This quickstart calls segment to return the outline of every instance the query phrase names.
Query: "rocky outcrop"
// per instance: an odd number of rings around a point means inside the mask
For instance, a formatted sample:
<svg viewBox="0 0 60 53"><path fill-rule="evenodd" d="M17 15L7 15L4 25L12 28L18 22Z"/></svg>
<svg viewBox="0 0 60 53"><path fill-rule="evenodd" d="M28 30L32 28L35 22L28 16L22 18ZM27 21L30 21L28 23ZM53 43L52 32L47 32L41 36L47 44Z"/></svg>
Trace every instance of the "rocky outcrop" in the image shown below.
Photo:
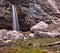
<svg viewBox="0 0 60 53"><path fill-rule="evenodd" d="M25 31L30 30L31 27L37 23L41 21L42 21L48 24L48 25L54 22L52 22L52 19L55 18L59 19L60 15L60 14L56 13L56 9L50 5L52 4L50 3L46 0L17 0L19 1L15 0L0 0L1 1L0 4L0 29L4 28L5 29L11 29L12 31L12 10L11 5L14 4L17 9L18 17L19 21L20 29L21 30ZM56 0L56 5L57 3L56 7L57 6L59 10L60 8L60 1L58 0ZM23 24L22 25L22 23L23 23Z"/></svg>
<svg viewBox="0 0 60 53"><path fill-rule="evenodd" d="M26 7L25 6L23 7L23 4L21 8L21 12L22 14L20 15L21 18L20 18L20 23L22 23L23 22L24 24L20 26L23 26L23 28L28 29L28 28L31 28L31 26L35 25L36 23L38 23L39 21L41 21L41 20L47 23L50 24L53 22L51 20L56 17L58 18L59 17L59 15L55 16L55 15L51 15L51 14L56 14L56 10L49 4L50 3L44 0L35 0L33 1L33 0L30 0L29 4L31 5L29 7ZM24 18L21 17L22 15L24 15ZM49 20L49 21L46 21ZM29 9L29 10L28 9ZM23 25L24 25L24 26ZM25 27L26 27L26 28ZM22 28L21 29L22 29Z"/></svg>
<svg viewBox="0 0 60 53"><path fill-rule="evenodd" d="M31 27L31 31L34 33L34 37L37 38L44 37L48 38L49 37L54 37L52 38L56 37L60 37L60 26L59 22L55 22L54 20L54 23L49 25L45 23L42 21L40 22L35 25Z"/></svg>

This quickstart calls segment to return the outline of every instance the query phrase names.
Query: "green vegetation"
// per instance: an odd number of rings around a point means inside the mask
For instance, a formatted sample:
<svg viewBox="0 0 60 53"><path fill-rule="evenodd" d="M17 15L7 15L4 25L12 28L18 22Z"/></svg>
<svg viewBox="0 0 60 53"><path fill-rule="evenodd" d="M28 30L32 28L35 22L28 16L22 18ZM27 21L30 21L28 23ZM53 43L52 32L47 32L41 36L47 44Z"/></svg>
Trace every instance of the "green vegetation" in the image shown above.
<svg viewBox="0 0 60 53"><path fill-rule="evenodd" d="M0 47L0 53L60 53L59 50L60 52L60 45L56 46L57 45L53 46L50 46L44 47L45 44L51 43L57 41L59 41L60 39L60 38L41 38L39 39L24 40L19 40L17 41L13 44L9 46Z"/></svg>

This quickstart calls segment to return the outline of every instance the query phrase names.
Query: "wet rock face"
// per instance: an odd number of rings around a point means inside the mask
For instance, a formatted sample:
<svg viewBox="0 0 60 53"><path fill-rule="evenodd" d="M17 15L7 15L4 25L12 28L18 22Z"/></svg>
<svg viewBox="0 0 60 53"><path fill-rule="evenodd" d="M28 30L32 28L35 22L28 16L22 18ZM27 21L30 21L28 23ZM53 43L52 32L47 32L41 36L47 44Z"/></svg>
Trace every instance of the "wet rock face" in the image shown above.
<svg viewBox="0 0 60 53"><path fill-rule="evenodd" d="M60 15L54 15L55 12L56 13L55 9L52 7L51 6L47 1L48 0L17 0L19 1L15 0L0 0L1 2L0 1L1 7L0 5L1 8L0 9L2 9L0 12L0 17L1 17L5 18L1 20L5 20L1 22L0 23L1 26L1 23L5 23L6 22L6 24L2 24L2 27L3 28L4 28L3 25L4 26L8 27L4 29L7 29L8 28L9 30L9 26L11 30L12 28L12 13L11 4L10 6L9 1L10 3L15 5L17 9L19 22L20 27L20 31L21 30L25 31L30 30L31 27L37 23L41 21L46 22L44 23L51 24L52 23L51 19L56 17L59 18L60 16ZM60 8L59 5L60 7L59 1L60 0L56 1L58 7L60 10ZM8 3L8 7L7 5ZM51 15L52 13L53 15ZM3 3L3 1L4 1L4 2ZM4 5L3 6L3 4L4 4ZM3 10L4 10L4 11L3 12ZM2 11L2 12L1 13L1 11ZM51 18L51 16L52 16L52 17ZM6 20L7 20L8 21L6 21ZM1 27L0 27L0 28L1 28Z"/></svg>
<svg viewBox="0 0 60 53"><path fill-rule="evenodd" d="M8 29L8 30L12 29L12 22L11 24L12 21L11 16L12 18L11 13L11 8L9 6L9 2L6 0L0 0L0 29ZM10 23L10 24L9 25L9 23Z"/></svg>
<svg viewBox="0 0 60 53"><path fill-rule="evenodd" d="M42 9L41 10L39 5L41 4L38 5L37 3L39 2L37 0L33 0L35 1L31 0L27 3L29 6L28 8L26 4L26 6L22 5L21 10L21 12L19 16L20 21L21 25L20 26L21 30L29 30L31 27L32 26L39 22L42 18L42 17L47 16L41 11ZM21 27L22 25L23 29ZM23 1L23 3L24 3L24 2ZM23 23L25 24L22 24Z"/></svg>
<svg viewBox="0 0 60 53"><path fill-rule="evenodd" d="M22 5L22 7L21 7L21 13L20 12L19 19L20 19L20 23L25 23L20 25L21 30L29 30L31 28L31 26L35 25L36 23L38 23L39 21L44 21L45 23L50 24L53 22L51 21L51 15L50 14L53 14L56 13L55 9L46 0L29 0L27 4L29 5L29 7L27 7ZM55 14L54 17L53 17L53 15L52 15L52 18L56 17ZM21 28L21 25L23 28ZM21 2L24 3L24 2ZM58 17L58 16L57 16Z"/></svg>
<svg viewBox="0 0 60 53"><path fill-rule="evenodd" d="M9 5L7 0L0 0L0 5L7 6Z"/></svg>

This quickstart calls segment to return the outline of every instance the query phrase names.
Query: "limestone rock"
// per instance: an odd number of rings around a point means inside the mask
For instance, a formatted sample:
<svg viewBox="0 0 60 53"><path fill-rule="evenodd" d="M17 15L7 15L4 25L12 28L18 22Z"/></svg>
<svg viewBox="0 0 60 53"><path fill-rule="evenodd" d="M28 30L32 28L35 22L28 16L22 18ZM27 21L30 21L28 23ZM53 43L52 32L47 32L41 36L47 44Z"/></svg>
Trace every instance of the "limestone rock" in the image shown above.
<svg viewBox="0 0 60 53"><path fill-rule="evenodd" d="M60 35L60 33L56 32L44 32L40 31L36 33L35 34L35 38L46 37L47 38L52 37L50 38L59 37Z"/></svg>
<svg viewBox="0 0 60 53"><path fill-rule="evenodd" d="M48 24L47 24L42 21L41 21L35 25L31 27L31 31L34 31L32 32L39 30L37 31L41 30L45 30L48 26Z"/></svg>
<svg viewBox="0 0 60 53"><path fill-rule="evenodd" d="M16 31L10 31L8 32L7 33L7 37L10 39L22 39L23 38L23 34L20 33Z"/></svg>
<svg viewBox="0 0 60 53"><path fill-rule="evenodd" d="M4 29L3 29L1 30L0 31L0 40L4 39L5 36L6 38L6 34L8 31Z"/></svg>

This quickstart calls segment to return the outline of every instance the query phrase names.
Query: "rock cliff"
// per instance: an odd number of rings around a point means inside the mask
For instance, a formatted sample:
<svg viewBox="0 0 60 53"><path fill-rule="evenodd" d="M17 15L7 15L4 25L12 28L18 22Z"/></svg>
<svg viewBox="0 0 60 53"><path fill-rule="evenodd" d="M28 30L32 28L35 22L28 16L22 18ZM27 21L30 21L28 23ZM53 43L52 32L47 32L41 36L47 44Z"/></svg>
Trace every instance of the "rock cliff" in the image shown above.
<svg viewBox="0 0 60 53"><path fill-rule="evenodd" d="M58 12L57 14L57 9L54 8L50 2L49 4L50 0L48 3L48 0L17 0L19 1L15 0L0 0L0 29L7 29L12 30L12 10L11 5L14 4L17 10L18 17L20 30L25 31L30 30L31 26L32 26L41 21L46 22L44 23L50 24L54 22L52 21L53 19L56 20L60 19L60 15ZM56 6L60 12L60 0L53 0L56 2ZM48 20L50 21L47 21Z"/></svg>

